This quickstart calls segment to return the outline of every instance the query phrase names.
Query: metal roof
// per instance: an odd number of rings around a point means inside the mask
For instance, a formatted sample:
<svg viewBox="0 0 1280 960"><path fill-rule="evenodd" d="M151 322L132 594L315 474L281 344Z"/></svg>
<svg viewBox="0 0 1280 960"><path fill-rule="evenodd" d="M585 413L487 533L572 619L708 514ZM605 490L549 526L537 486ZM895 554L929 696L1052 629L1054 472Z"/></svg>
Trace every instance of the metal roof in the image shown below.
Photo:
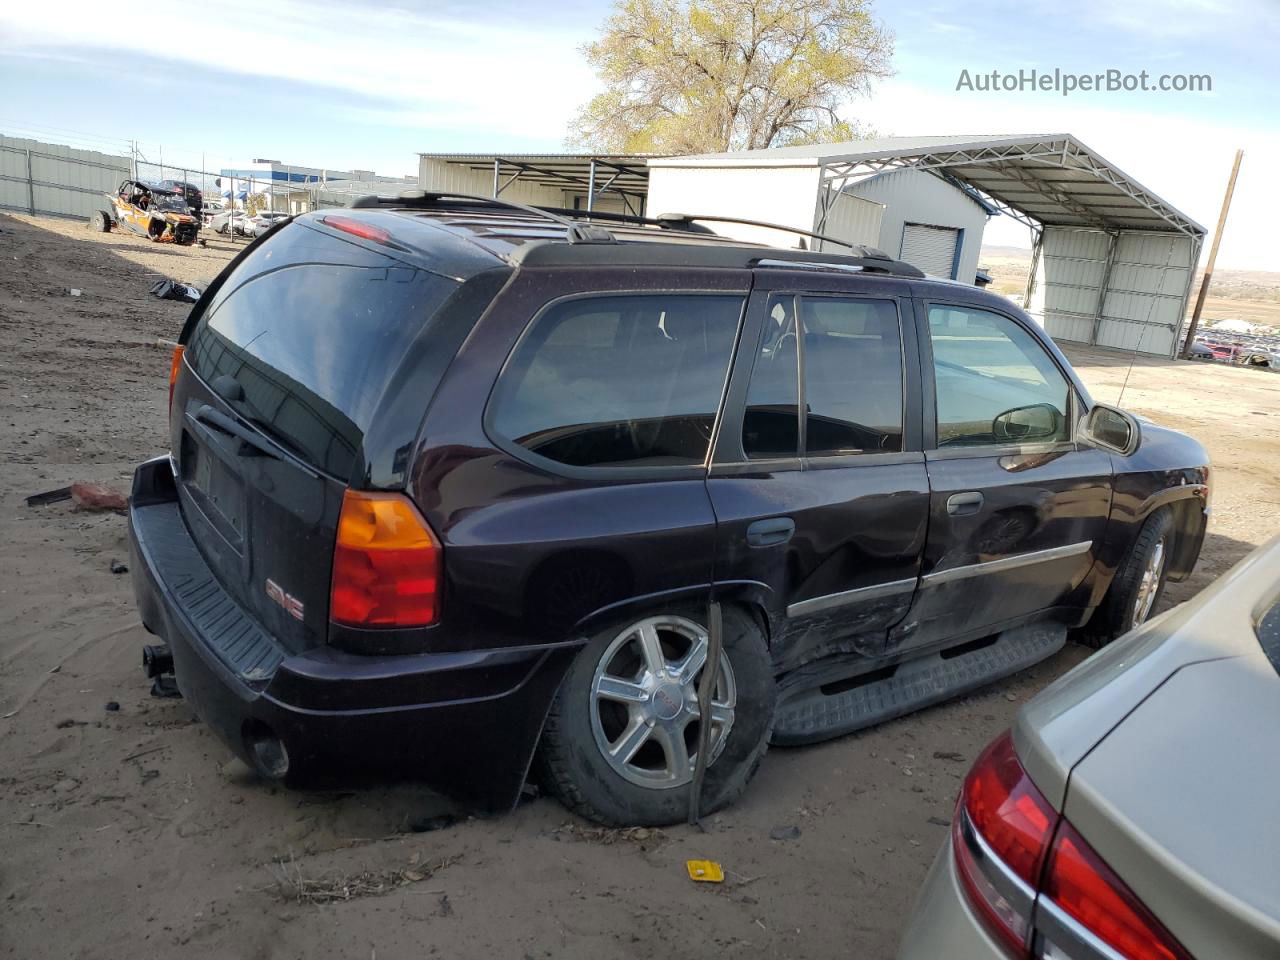
<svg viewBox="0 0 1280 960"><path fill-rule="evenodd" d="M1205 228L1068 134L899 137L650 159L650 167L819 167L824 187L824 209L829 206L829 195L881 173L901 169L918 169L949 176L977 190L999 210L1031 226L1048 225L1113 230L1145 230L1203 236Z"/></svg>

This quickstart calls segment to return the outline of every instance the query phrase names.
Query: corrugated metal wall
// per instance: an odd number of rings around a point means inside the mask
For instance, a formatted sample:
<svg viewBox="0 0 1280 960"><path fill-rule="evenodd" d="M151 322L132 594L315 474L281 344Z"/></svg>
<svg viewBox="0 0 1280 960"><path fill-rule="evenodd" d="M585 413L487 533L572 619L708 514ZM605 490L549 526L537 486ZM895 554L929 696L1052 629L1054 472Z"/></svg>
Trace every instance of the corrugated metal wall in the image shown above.
<svg viewBox="0 0 1280 960"><path fill-rule="evenodd" d="M114 191L121 181L131 176L129 158L25 139L0 136L0 209L36 214L86 218L105 203L103 194Z"/></svg>
<svg viewBox="0 0 1280 960"><path fill-rule="evenodd" d="M828 211L825 227L819 232L847 242L878 247L882 220L885 208L882 204L844 193L839 193ZM831 244L829 252L841 252L844 248ZM829 246L819 241L816 249L827 250Z"/></svg>
<svg viewBox="0 0 1280 960"><path fill-rule="evenodd" d="M1103 303L1102 317L1097 340L1099 345L1165 356L1173 355L1185 308L1191 262L1192 239L1183 235L1122 232L1117 241L1113 264Z"/></svg>
<svg viewBox="0 0 1280 960"><path fill-rule="evenodd" d="M420 157L419 174L419 185L423 190L491 196L493 192L493 176L491 171L482 172L427 157ZM564 189L544 186L517 179L502 190L501 199L532 205L572 208L576 196L581 207L585 205L586 190ZM624 206L617 196L606 193L596 198L593 208L605 212L625 212ZM505 166L500 180L504 183L517 171Z"/></svg>
<svg viewBox="0 0 1280 960"><path fill-rule="evenodd" d="M1185 310L1194 246L1192 239L1182 234L1122 231L1115 235L1110 273L1107 269L1108 252L1114 241L1105 231L1050 226L1045 228L1041 259L1031 311L1039 315L1048 333L1058 339L1171 357Z"/></svg>

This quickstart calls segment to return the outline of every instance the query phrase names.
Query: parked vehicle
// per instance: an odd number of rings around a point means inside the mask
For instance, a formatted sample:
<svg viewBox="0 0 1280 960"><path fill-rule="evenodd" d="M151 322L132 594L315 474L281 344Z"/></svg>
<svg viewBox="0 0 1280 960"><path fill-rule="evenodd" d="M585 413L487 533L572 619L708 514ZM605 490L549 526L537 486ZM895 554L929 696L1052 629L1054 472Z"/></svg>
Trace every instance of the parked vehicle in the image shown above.
<svg viewBox="0 0 1280 960"><path fill-rule="evenodd" d="M157 242L189 245L195 241L198 230L198 221L191 214L182 195L141 181L127 180L121 183L116 192L105 194L102 206L88 217L87 227L97 232L108 232L115 228L122 228Z"/></svg>
<svg viewBox="0 0 1280 960"><path fill-rule="evenodd" d="M256 237L265 233L280 221L288 219L290 214L282 212L263 211L248 221L251 226L249 231L252 236Z"/></svg>
<svg viewBox="0 0 1280 960"><path fill-rule="evenodd" d="M1280 368L1280 350L1270 349L1253 345L1247 345L1244 350L1241 357L1241 361L1244 365L1263 367L1274 369Z"/></svg>
<svg viewBox="0 0 1280 960"><path fill-rule="evenodd" d="M232 208L226 208L210 217L208 227L223 235L229 235L234 229L237 234L243 234L243 224L248 218L244 211Z"/></svg>
<svg viewBox="0 0 1280 960"><path fill-rule="evenodd" d="M1245 349L1238 344L1230 344L1211 341L1206 341L1206 345L1213 355L1213 359L1233 364L1239 362Z"/></svg>
<svg viewBox="0 0 1280 960"><path fill-rule="evenodd" d="M1202 342L1196 341L1191 346L1188 352L1188 359L1210 361L1216 359L1214 351Z"/></svg>
<svg viewBox="0 0 1280 960"><path fill-rule="evenodd" d="M191 212L198 220L201 218L204 201L202 191L192 183L171 179L160 180L157 186L170 192L176 193L182 196Z"/></svg>
<svg viewBox="0 0 1280 960"><path fill-rule="evenodd" d="M208 200L204 202L201 213L202 225L205 228L209 228L214 217L222 213L225 208L221 201L215 200Z"/></svg>
<svg viewBox="0 0 1280 960"><path fill-rule="evenodd" d="M926 881L900 950L899 960L1004 960L1009 957L1132 958L1239 960L1280 956L1280 838L1274 813L1280 770L1274 759L1280 708L1280 548L1280 537L1255 552L1198 597L1154 619L1068 673L1021 709L1011 733L1002 736L976 761L962 789L951 832Z"/></svg>
<svg viewBox="0 0 1280 960"><path fill-rule="evenodd" d="M685 818L702 731L697 688L711 651L709 600L723 613L722 654L712 675L704 811L723 806L743 791L769 743L801 744L841 735L981 686L1053 654L1077 626L1100 644L1147 618L1166 579L1189 576L1204 538L1209 461L1196 441L1093 401L1052 340L1008 300L967 285L925 279L918 270L865 247L843 255L748 245L718 237L688 219L578 218L498 201L418 193L301 215L257 243L210 287L189 318L171 369L170 453L138 468L130 510L135 588L143 623L169 643L179 686L207 723L264 776L289 778L341 764L389 764L489 810L511 807L530 768L571 808L600 822L662 824Z"/></svg>

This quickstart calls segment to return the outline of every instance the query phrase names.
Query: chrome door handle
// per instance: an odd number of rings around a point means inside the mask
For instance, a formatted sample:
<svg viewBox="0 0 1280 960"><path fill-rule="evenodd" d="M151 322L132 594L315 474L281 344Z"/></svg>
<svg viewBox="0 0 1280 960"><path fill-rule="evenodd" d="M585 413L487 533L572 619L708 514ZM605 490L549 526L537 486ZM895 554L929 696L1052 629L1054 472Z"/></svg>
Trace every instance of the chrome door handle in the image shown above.
<svg viewBox="0 0 1280 960"><path fill-rule="evenodd" d="M951 495L947 501L947 513L952 516L965 516L975 514L983 508L984 498L982 492L972 491Z"/></svg>

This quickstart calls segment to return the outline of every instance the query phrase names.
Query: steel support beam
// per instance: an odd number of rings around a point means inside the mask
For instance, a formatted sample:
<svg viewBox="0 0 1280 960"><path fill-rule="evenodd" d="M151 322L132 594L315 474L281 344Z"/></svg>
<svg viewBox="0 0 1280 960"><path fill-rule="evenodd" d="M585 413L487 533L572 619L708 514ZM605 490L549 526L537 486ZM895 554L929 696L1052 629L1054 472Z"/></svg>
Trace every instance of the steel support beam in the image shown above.
<svg viewBox="0 0 1280 960"><path fill-rule="evenodd" d="M1036 284L1036 277L1042 253L1044 230L1041 228L1036 230L1033 242L1032 253L1028 276L1024 291L1023 310L1029 313L1031 308L1031 300Z"/></svg>
<svg viewBox="0 0 1280 960"><path fill-rule="evenodd" d="M1104 306L1114 262L1116 248L1118 243L1119 233L1115 231L1108 231L1108 244L1101 281L1098 288L1098 298L1089 341L1089 345L1097 345L1103 314Z"/></svg>

